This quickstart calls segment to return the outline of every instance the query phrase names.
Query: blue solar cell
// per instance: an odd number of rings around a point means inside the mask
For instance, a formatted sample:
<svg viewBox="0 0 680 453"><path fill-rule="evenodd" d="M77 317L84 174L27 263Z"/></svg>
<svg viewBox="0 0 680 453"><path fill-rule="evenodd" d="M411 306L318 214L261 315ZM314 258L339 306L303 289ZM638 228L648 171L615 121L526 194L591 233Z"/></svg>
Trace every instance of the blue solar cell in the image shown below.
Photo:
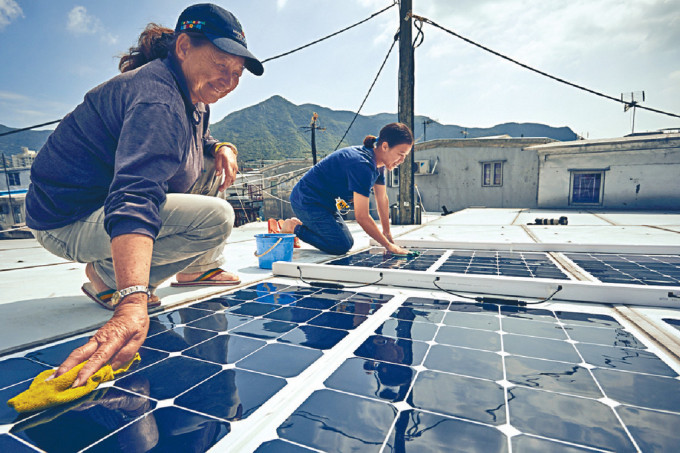
<svg viewBox="0 0 680 453"><path fill-rule="evenodd" d="M171 357L116 380L115 386L125 389L129 389L158 400L172 398L178 395L221 370L221 366L185 357ZM145 390L138 390L140 388Z"/></svg>
<svg viewBox="0 0 680 453"><path fill-rule="evenodd" d="M188 327L179 327L145 339L144 346L151 348L169 352L177 352L182 351L215 336L216 332Z"/></svg>
<svg viewBox="0 0 680 453"><path fill-rule="evenodd" d="M308 321L308 324L313 325L345 330L350 330L354 329L363 323L367 318L366 316L331 312L324 312Z"/></svg>
<svg viewBox="0 0 680 453"><path fill-rule="evenodd" d="M324 451L378 451L382 444L396 415L396 409L388 404L331 390L319 390L312 394L277 430L281 438Z"/></svg>
<svg viewBox="0 0 680 453"><path fill-rule="evenodd" d="M201 452L206 451L230 432L230 424L175 407L163 407L155 410L95 445L86 452L105 452L154 451Z"/></svg>
<svg viewBox="0 0 680 453"><path fill-rule="evenodd" d="M31 380L27 380L1 390L0 391L0 401L4 404L0 404L0 425L13 423L18 421L23 417L12 408L4 403L19 394L28 389L32 381Z"/></svg>
<svg viewBox="0 0 680 453"><path fill-rule="evenodd" d="M664 286L680 286L680 256L674 255L611 254L610 254L567 253L566 256L579 266L602 282L609 283L621 283Z"/></svg>
<svg viewBox="0 0 680 453"><path fill-rule="evenodd" d="M497 426L506 423L505 398L504 389L495 382L433 371L422 371L417 376L412 390L407 398L407 402L413 407L420 409L458 417Z"/></svg>
<svg viewBox="0 0 680 453"><path fill-rule="evenodd" d="M347 331L307 325L302 325L292 330L281 337L277 341L284 343L295 344L323 350L332 348L347 335Z"/></svg>
<svg viewBox="0 0 680 453"><path fill-rule="evenodd" d="M319 310L308 309L299 307L283 307L265 315L264 318L271 319L275 319L283 321L287 321L297 323L303 323L320 314Z"/></svg>
<svg viewBox="0 0 680 453"><path fill-rule="evenodd" d="M13 358L0 362L0 389L32 378L39 373L52 367L42 364L40 364L25 358Z"/></svg>
<svg viewBox="0 0 680 453"><path fill-rule="evenodd" d="M664 318L663 321L675 328L679 330L680 330L680 320L676 319Z"/></svg>
<svg viewBox="0 0 680 453"><path fill-rule="evenodd" d="M499 380L503 379L503 365L501 355L492 352L441 345L432 345L423 364L426 368L433 370L454 373L466 376L475 377L492 380Z"/></svg>
<svg viewBox="0 0 680 453"><path fill-rule="evenodd" d="M448 451L471 452L492 452L503 453L508 451L507 440L506 436L496 429L491 427L415 410L407 410L400 413L387 442L385 452L395 453L408 452L443 452Z"/></svg>
<svg viewBox="0 0 680 453"><path fill-rule="evenodd" d="M89 338L85 337L81 337L76 339L64 342L53 346L49 346L39 350L26 354L25 357L52 367L58 367L69 355L73 350L83 345L89 341Z"/></svg>
<svg viewBox="0 0 680 453"><path fill-rule="evenodd" d="M228 311L233 314L238 314L255 317L264 315L279 308L275 305L262 303L252 302L246 302Z"/></svg>
<svg viewBox="0 0 680 453"><path fill-rule="evenodd" d="M592 343L610 346L618 346L632 348L646 349L646 346L638 340L630 333L620 328L615 328L589 327L572 325L564 327L571 339L581 342L588 343Z"/></svg>
<svg viewBox="0 0 680 453"><path fill-rule="evenodd" d="M33 453L37 451L27 446L23 443L14 438L7 434L2 434L0 437L0 451L6 452L19 453Z"/></svg>
<svg viewBox="0 0 680 453"><path fill-rule="evenodd" d="M299 307L320 310L325 310L330 308L337 304L339 301L337 300L319 297L314 296L310 296L299 300L292 305Z"/></svg>
<svg viewBox="0 0 680 453"><path fill-rule="evenodd" d="M378 335L410 339L424 341L429 341L433 339L437 330L437 326L431 323L415 322L391 318L387 320L379 327L375 331Z"/></svg>
<svg viewBox="0 0 680 453"><path fill-rule="evenodd" d="M594 451L589 448L582 448L577 446L556 442L551 440L533 437L526 435L512 436L511 443L514 452L540 452L563 453L591 453Z"/></svg>
<svg viewBox="0 0 680 453"><path fill-rule="evenodd" d="M502 327L505 332L538 337L566 340L567 336L561 326L555 323L542 322L538 322L531 320L511 318L504 318L502 321Z"/></svg>
<svg viewBox="0 0 680 453"><path fill-rule="evenodd" d="M591 344L580 343L575 345L586 362L590 364L605 368L611 368L626 371L631 371L658 375L675 377L676 373L664 362L657 356L650 352L644 350L603 346Z"/></svg>
<svg viewBox="0 0 680 453"><path fill-rule="evenodd" d="M237 362L237 367L269 374L286 378L297 376L320 357L323 355L319 350L278 343L269 344L243 359Z"/></svg>
<svg viewBox="0 0 680 453"><path fill-rule="evenodd" d="M439 328L435 340L439 343L454 346L459 346L491 351L501 351L501 338L498 333L490 331L450 326L443 326Z"/></svg>
<svg viewBox="0 0 680 453"><path fill-rule="evenodd" d="M509 411L513 426L523 432L560 440L567 442L578 440L578 444L614 451L635 451L634 446L619 423L612 409L604 404L596 400L518 387L508 389Z"/></svg>
<svg viewBox="0 0 680 453"><path fill-rule="evenodd" d="M254 300L255 302L272 304L279 305L287 305L292 303L298 300L300 298L290 294L284 293L275 293L262 296Z"/></svg>
<svg viewBox="0 0 680 453"><path fill-rule="evenodd" d="M182 355L220 364L226 364L235 363L242 358L263 347L266 343L265 341L234 335L220 335L195 346L182 352Z"/></svg>
<svg viewBox="0 0 680 453"><path fill-rule="evenodd" d="M680 413L680 381L673 378L618 371L598 368L593 370L593 374L602 387L608 397L625 404L629 404L646 408L671 411Z"/></svg>
<svg viewBox="0 0 680 453"><path fill-rule="evenodd" d="M531 358L508 356L505 360L507 380L516 384L528 387L568 394L578 395L597 399L603 396L596 383L587 369L575 364L565 363Z"/></svg>
<svg viewBox="0 0 680 453"><path fill-rule="evenodd" d="M372 359L384 361L392 363L407 365L420 365L427 351L428 347L427 343L398 338L399 339L377 335L373 335L363 342L361 346L354 352L357 356Z"/></svg>
<svg viewBox="0 0 680 453"><path fill-rule="evenodd" d="M360 358L350 358L343 363L324 383L326 387L368 397L381 399L392 402L403 401L415 376L415 371L409 367L379 361Z"/></svg>
<svg viewBox="0 0 680 453"><path fill-rule="evenodd" d="M624 327L614 318L607 315L603 315L583 313L556 311L555 313L560 321L566 324L571 324L591 326L611 327L622 328Z"/></svg>
<svg viewBox="0 0 680 453"><path fill-rule="evenodd" d="M435 323L440 322L444 316L444 312L441 310L437 310L422 308L400 307L391 316L394 318L410 321L419 321Z"/></svg>
<svg viewBox="0 0 680 453"><path fill-rule="evenodd" d="M274 339L291 330L297 326L297 324L288 322L268 319L257 319L242 325L230 331L231 333L264 340Z"/></svg>
<svg viewBox="0 0 680 453"><path fill-rule="evenodd" d="M245 419L276 393L285 386L285 380L280 378L243 370L237 368L224 370L175 399L175 405L230 421Z"/></svg>
<svg viewBox="0 0 680 453"><path fill-rule="evenodd" d="M248 322L252 321L252 317L225 312L226 313L221 313L213 314L187 324L187 326L217 332L226 332Z"/></svg>
<svg viewBox="0 0 680 453"><path fill-rule="evenodd" d="M460 311L447 312L443 322L445 325L454 326L465 327L495 331L500 329L500 322L497 316L492 314L460 312Z"/></svg>
<svg viewBox="0 0 680 453"><path fill-rule="evenodd" d="M269 441L262 444L256 449L254 453L312 453L317 450L311 450L289 442L279 439L274 439L276 440Z"/></svg>
<svg viewBox="0 0 680 453"><path fill-rule="evenodd" d="M524 356L574 363L580 363L582 360L572 343L564 341L510 334L503 335L504 350L512 355Z"/></svg>
<svg viewBox="0 0 680 453"><path fill-rule="evenodd" d="M86 398L74 401L65 406L61 406L50 409L15 425L10 432L25 441L45 451L78 451L121 428L137 418L152 410L155 406L154 402L144 397L114 388L105 388L96 390Z"/></svg>
<svg viewBox="0 0 680 453"><path fill-rule="evenodd" d="M500 309L503 316L526 319L528 319L546 322L556 322L555 314L549 310L519 307L507 306L501 306Z"/></svg>
<svg viewBox="0 0 680 453"><path fill-rule="evenodd" d="M380 309L383 305L372 303L374 304L355 302L348 300L339 303L330 309L331 311L352 314L365 315L369 315L375 312Z"/></svg>
<svg viewBox="0 0 680 453"><path fill-rule="evenodd" d="M678 447L678 438L677 427L680 426L680 414L674 413L666 413L626 406L620 406L615 409L633 436L642 451L667 451L669 452L676 451Z"/></svg>

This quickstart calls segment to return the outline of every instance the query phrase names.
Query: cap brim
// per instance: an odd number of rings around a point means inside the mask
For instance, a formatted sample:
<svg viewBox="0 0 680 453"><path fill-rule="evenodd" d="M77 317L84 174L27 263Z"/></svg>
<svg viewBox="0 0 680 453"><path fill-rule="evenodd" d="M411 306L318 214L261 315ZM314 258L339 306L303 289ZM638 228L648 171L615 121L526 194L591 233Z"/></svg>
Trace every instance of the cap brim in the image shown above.
<svg viewBox="0 0 680 453"><path fill-rule="evenodd" d="M252 73L257 76L263 75L264 68L261 62L245 47L233 40L228 38L215 36L207 33L204 35L217 47L221 50L227 53L245 58L245 67Z"/></svg>

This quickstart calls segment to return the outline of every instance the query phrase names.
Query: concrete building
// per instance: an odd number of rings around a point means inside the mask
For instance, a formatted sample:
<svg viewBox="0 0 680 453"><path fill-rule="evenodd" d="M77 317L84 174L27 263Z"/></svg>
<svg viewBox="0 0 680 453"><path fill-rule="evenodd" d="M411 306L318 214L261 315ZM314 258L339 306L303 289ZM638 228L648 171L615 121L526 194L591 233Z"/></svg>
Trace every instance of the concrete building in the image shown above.
<svg viewBox="0 0 680 453"><path fill-rule="evenodd" d="M669 134L641 135L612 139L549 143L532 147L529 151L537 153L539 165L538 206L542 208L584 207L612 209L657 210L680 210L680 134Z"/></svg>
<svg viewBox="0 0 680 453"><path fill-rule="evenodd" d="M537 207L538 167L537 152L527 148L556 141L548 138L525 138L491 137L474 139L441 139L415 144L415 158L416 164L415 183L424 209L428 212L441 212L444 205L448 211L455 211L474 206L481 206L502 208L509 207ZM387 176L388 195L392 203L398 199L398 169Z"/></svg>
<svg viewBox="0 0 680 453"><path fill-rule="evenodd" d="M546 138L520 138L500 137L473 139L433 140L415 145L415 174L416 194L427 212L456 211L470 207L507 208L592 208L651 210L680 210L680 133L657 133L610 139L561 142ZM390 173L387 178L388 194L392 203L398 199L399 176L397 170Z"/></svg>

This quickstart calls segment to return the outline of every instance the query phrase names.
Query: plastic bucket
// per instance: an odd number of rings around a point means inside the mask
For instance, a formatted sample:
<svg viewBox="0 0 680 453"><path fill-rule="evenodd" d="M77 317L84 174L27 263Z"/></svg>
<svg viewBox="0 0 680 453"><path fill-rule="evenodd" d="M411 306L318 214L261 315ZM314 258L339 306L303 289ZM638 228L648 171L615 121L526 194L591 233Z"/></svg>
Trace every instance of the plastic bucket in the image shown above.
<svg viewBox="0 0 680 453"><path fill-rule="evenodd" d="M288 234L268 233L266 234L256 234L256 250L255 255L259 260L259 267L265 269L272 269L272 264L277 261L292 261L295 234Z"/></svg>

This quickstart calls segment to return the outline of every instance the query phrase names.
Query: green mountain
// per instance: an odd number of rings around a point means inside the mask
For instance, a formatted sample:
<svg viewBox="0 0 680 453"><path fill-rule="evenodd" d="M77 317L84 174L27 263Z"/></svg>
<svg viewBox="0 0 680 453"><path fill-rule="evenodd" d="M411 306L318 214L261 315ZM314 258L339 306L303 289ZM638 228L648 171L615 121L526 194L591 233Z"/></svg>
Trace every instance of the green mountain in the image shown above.
<svg viewBox="0 0 680 453"><path fill-rule="evenodd" d="M36 151L40 149L46 141L48 136L53 132L50 130L41 130L39 131L24 131L17 133L4 136L0 136L0 153L3 153L8 156L14 154L21 153L21 147L27 147L32 150ZM0 134L11 131L16 129L0 125Z"/></svg>
<svg viewBox="0 0 680 453"><path fill-rule="evenodd" d="M211 125L211 133L218 140L232 142L238 146L240 161L311 157L311 132L303 128L309 125L314 112L318 113L320 126L326 130L316 130L316 144L319 157L325 156L339 147L361 144L366 135L377 135L383 126L397 120L397 115L384 113L368 116L359 115L344 139L340 142L355 114L349 111L338 111L312 104L296 105L280 96L274 96L262 102L233 113ZM424 134L428 140L443 138L471 138L506 134L513 137L546 137L564 141L577 140L576 134L568 127L557 128L537 123L505 123L489 128L475 128L441 124L424 116L415 116L415 133L417 141L422 141ZM10 154L20 153L22 145L38 151L45 142L51 131L26 131L0 137L0 151ZM0 124L0 133L13 130ZM425 134L423 128L423 122L427 122Z"/></svg>
<svg viewBox="0 0 680 453"><path fill-rule="evenodd" d="M278 159L310 157L311 151L311 132L303 128L309 126L313 112L319 113L319 126L325 131L316 130L316 144L318 155L323 156L335 150L354 116L354 112L344 111L337 111L313 104L296 105L280 96L274 96L258 104L230 114L220 121L211 125L211 132L215 139L232 142L238 146L240 160ZM424 116L416 116L414 133L418 142L423 140L423 122L427 120L426 135L427 140L442 138L464 138L463 130L468 138L502 135L506 134L512 137L547 137L562 141L577 140L577 135L568 127L557 128L541 124L531 123L507 123L488 128L470 128L454 125L443 125ZM339 147L361 144L366 135L377 135L384 125L397 120L397 115L384 113L370 116L359 115Z"/></svg>

